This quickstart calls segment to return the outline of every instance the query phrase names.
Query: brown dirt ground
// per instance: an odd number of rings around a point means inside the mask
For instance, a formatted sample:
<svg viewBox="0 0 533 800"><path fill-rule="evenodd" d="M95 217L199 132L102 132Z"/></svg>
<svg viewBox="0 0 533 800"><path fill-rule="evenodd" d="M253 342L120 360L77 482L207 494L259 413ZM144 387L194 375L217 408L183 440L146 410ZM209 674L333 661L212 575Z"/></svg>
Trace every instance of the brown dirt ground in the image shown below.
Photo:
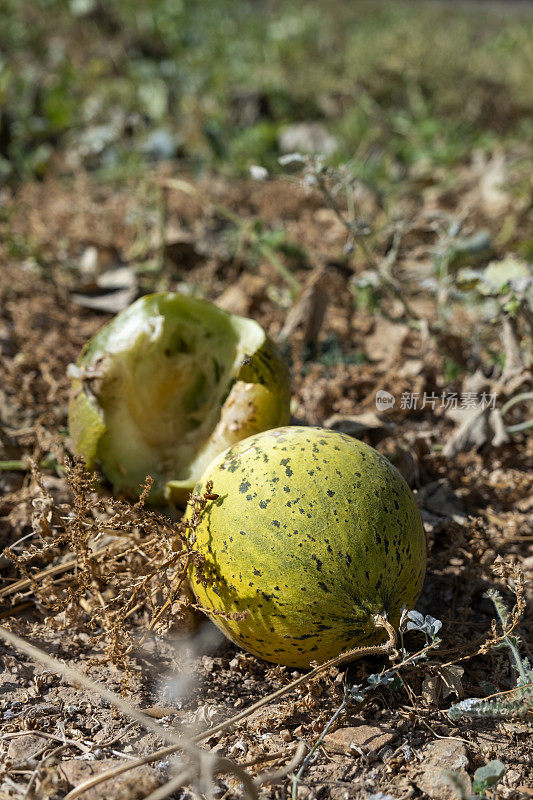
<svg viewBox="0 0 533 800"><path fill-rule="evenodd" d="M387 415L394 427L383 440L369 432L366 439L393 458L421 499L428 538L429 563L425 587L418 608L443 620L442 646L425 666L404 676L409 690L376 690L363 705L353 704L335 725L339 729L364 724L395 733L382 747L341 752L322 747L302 778L297 798L365 798L379 792L396 798L453 796L432 778L454 763L469 774L492 758L500 757L509 769L497 793L507 800L531 797L531 727L526 720L451 721L444 711L456 697L432 699L421 683L442 663L462 657L472 642L485 639L495 612L482 594L490 586L499 586L511 604L513 596L492 569L498 555L509 565L521 565L528 580L532 573L532 441L524 435L446 460L436 447L449 438L455 424L438 410L407 411L397 408ZM348 278L366 266L363 255L347 261L345 231L319 195L286 181L229 183L215 177L202 183L196 198L167 188L167 223L187 234L177 264L172 260L173 242L168 241L165 273L138 272L137 292L188 285L228 309L255 317L275 338L287 319L287 290L269 264L261 260L253 268L246 252L235 259L227 247L227 226L212 206L218 202L245 218L258 216L270 227L283 227L308 255L295 273L303 284L315 268L326 268L328 304L314 356L306 359L303 344L305 320L291 332L295 420L322 425L332 414L351 415L374 410L374 391L461 391L461 381L444 381L442 352L421 326L405 326L397 299L385 299L383 309L393 319L385 352L379 346L379 318L354 306ZM40 459L53 452L61 463L69 445L67 433L68 365L110 315L78 305L72 295L93 293L96 274L120 263L141 264L154 257L158 207L155 182L170 176L164 169L151 184L119 189L98 184L87 175L27 185L3 197L0 291L0 459ZM165 625L132 654L127 670L109 660L109 644L88 623L101 584L86 586L85 605L68 604L60 578L53 596L64 600L50 606L36 585L0 599L1 622L45 650L116 690L167 724L202 728L228 717L292 679L291 670L271 666L222 641L197 619ZM107 765L150 752L159 742L95 694L76 686L0 644L1 732L0 797L22 797L31 778L36 797L62 797L103 759ZM457 169L453 193L434 179L399 198L398 207L410 226L398 255L402 289L421 319L434 319L435 308L429 292L416 287L416 270L424 268L439 236L427 218L433 208L464 216L466 233L485 228L500 235L507 211L489 214L476 199L476 172L469 164ZM299 738L312 744L343 698L341 680L332 672L307 688L257 712L241 724L208 740L206 745L242 764L279 751L285 755ZM30 572L72 558L67 544L53 541L72 509L72 494L61 469L41 469L47 500L30 470L0 471L0 547L10 546L28 536L15 552L36 546ZM511 688L514 680L506 651L494 650L461 662L463 695L481 697ZM129 782L98 787L92 797L144 797L169 773L168 759ZM465 309L445 342L468 369L471 362L475 312ZM143 602L125 622L135 639L152 617ZM440 480L450 491L437 507L423 499L424 486ZM360 204L378 228L383 214L375 197L361 189ZM382 668L383 660L369 658L349 668L352 681ZM88 280L79 267L88 246L96 248L98 267ZM0 589L10 586L21 574L1 555ZM332 342L345 354L368 354L360 365L327 356ZM532 614L521 622L522 650L531 656ZM289 781L260 790L265 797L288 797ZM234 780L218 781L215 796L233 796L238 787ZM526 206L513 208L516 238L526 224ZM436 741L453 745L451 755L431 755ZM379 253L388 250L385 233L374 243ZM249 766L255 774L266 767Z"/></svg>

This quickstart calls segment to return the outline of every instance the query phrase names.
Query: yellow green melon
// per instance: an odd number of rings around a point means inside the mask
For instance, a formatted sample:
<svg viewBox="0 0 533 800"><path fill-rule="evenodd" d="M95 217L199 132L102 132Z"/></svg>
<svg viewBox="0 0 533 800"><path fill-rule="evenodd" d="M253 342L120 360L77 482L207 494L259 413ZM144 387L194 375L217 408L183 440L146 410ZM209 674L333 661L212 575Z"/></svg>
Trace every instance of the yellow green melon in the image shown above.
<svg viewBox="0 0 533 800"><path fill-rule="evenodd" d="M268 661L296 667L307 667L314 661L321 663L353 647L381 643L385 634L372 623L373 614L384 614L396 627L403 607L412 608L420 593L425 573L426 549L423 525L413 494L396 468L372 447L345 435L316 427L280 427L250 437L229 448L209 465L195 489L195 495L210 495L197 525L188 533L193 547L205 557L202 579L191 570L191 584L199 602L226 636L244 649ZM185 518L190 521L195 502L191 497ZM243 619L231 618L237 612L247 612Z"/></svg>
<svg viewBox="0 0 533 800"><path fill-rule="evenodd" d="M88 466L98 463L116 489L137 494L147 475L154 479L151 499L154 503L169 497L179 502L185 500L207 466L220 452L249 435L287 423L289 419L290 388L287 368L276 348L258 323L226 312L203 300L174 293L159 293L142 297L104 326L85 347L76 365L71 369L72 383L69 410L69 428L74 451L85 459Z"/></svg>

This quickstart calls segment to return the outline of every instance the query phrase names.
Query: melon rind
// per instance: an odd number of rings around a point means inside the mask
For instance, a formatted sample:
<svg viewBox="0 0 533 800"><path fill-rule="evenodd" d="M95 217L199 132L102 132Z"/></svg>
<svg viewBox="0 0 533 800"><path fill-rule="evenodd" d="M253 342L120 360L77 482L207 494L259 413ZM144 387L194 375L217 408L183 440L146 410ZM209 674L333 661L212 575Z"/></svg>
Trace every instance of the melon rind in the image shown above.
<svg viewBox="0 0 533 800"><path fill-rule="evenodd" d="M148 474L155 480L149 499L156 503L166 499L184 502L207 465L223 450L251 434L289 422L290 387L287 368L276 348L258 323L226 312L203 300L174 293L159 293L142 297L106 324L85 347L74 369L69 408L69 428L74 452L83 457L89 468L98 463L115 489L137 495Z"/></svg>

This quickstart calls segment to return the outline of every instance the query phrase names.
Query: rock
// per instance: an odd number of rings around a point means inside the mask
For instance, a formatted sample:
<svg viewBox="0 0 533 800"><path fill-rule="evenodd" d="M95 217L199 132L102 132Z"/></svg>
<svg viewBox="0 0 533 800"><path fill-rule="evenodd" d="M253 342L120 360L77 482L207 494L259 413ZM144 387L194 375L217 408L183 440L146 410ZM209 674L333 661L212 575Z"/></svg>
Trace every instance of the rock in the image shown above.
<svg viewBox="0 0 533 800"><path fill-rule="evenodd" d="M352 755L356 754L358 750L362 751L365 755L376 754L379 750L393 741L397 738L397 733L389 728L365 725L353 727L346 727L340 728L332 733L326 735L324 739L324 746L329 750L335 753L346 755Z"/></svg>
<svg viewBox="0 0 533 800"><path fill-rule="evenodd" d="M119 264L111 269L100 274L92 280L81 285L78 290L71 293L71 300L82 307L113 314L119 313L132 303L136 296L138 291L137 275L129 266Z"/></svg>
<svg viewBox="0 0 533 800"><path fill-rule="evenodd" d="M488 163L486 159L479 154L476 160L480 175L479 186L481 197L481 203L484 210L489 217L497 217L504 213L510 205L511 199L509 192L504 188L508 182L508 171L505 156L503 152L496 152Z"/></svg>
<svg viewBox="0 0 533 800"><path fill-rule="evenodd" d="M113 800L140 800L154 791L161 783L160 775L155 769L147 765L143 765L134 768L88 790L83 794L84 800L100 800L104 797L113 798ZM124 762L117 759L106 759L91 762L72 759L62 763L59 768L59 772L71 787L75 787L90 778L124 764Z"/></svg>
<svg viewBox="0 0 533 800"><path fill-rule="evenodd" d="M174 158L181 143L180 139L176 138L171 132L163 128L159 128L148 134L140 146L141 151L150 159L155 160L168 160Z"/></svg>
<svg viewBox="0 0 533 800"><path fill-rule="evenodd" d="M365 338L365 350L366 354L377 366L380 371L386 371L392 367L395 362L400 360L402 348L410 332L409 326L402 324L393 322L382 317L377 317L373 333L369 335Z"/></svg>
<svg viewBox="0 0 533 800"><path fill-rule="evenodd" d="M522 568L524 572L533 570L533 556L528 556L530 557L525 558L522 563Z"/></svg>
<svg viewBox="0 0 533 800"><path fill-rule="evenodd" d="M280 341L291 339L296 330L300 330L303 335L304 344L310 344L317 340L327 308L329 297L328 285L329 281L328 274L319 266L311 274L288 314L279 336Z"/></svg>
<svg viewBox="0 0 533 800"><path fill-rule="evenodd" d="M421 511L429 511L430 515L446 519L450 519L460 525L466 524L468 520L465 514L460 501L451 487L446 480L438 480L430 483L421 488L417 494L417 503Z"/></svg>
<svg viewBox="0 0 533 800"><path fill-rule="evenodd" d="M281 132L278 142L281 152L286 154L296 152L300 152L310 154L317 154L330 155L338 149L338 142L335 136L329 133L325 126L318 122L305 122L291 125L290 125Z"/></svg>
<svg viewBox="0 0 533 800"><path fill-rule="evenodd" d="M10 741L7 752L7 758L14 763L19 763L24 762L32 758L35 753L42 749L43 745L47 744L47 740L35 734L28 734L26 735L14 738Z"/></svg>
<svg viewBox="0 0 533 800"><path fill-rule="evenodd" d="M520 771L513 769L511 769L506 772L504 777L504 781L507 785L512 787L519 783L522 776Z"/></svg>
<svg viewBox="0 0 533 800"><path fill-rule="evenodd" d="M230 285L220 296L215 302L216 305L226 311L243 316L247 316L257 309L260 304L266 297L264 279L257 275L244 274L238 282L238 283Z"/></svg>
<svg viewBox="0 0 533 800"><path fill-rule="evenodd" d="M471 789L471 782L466 769L469 763L466 749L463 743L449 739L441 739L429 743L423 750L420 757L420 763L423 771L415 778L414 782L418 789L436 800L457 800L457 796L452 787L447 784L443 776L446 771L454 771L467 788L468 793Z"/></svg>

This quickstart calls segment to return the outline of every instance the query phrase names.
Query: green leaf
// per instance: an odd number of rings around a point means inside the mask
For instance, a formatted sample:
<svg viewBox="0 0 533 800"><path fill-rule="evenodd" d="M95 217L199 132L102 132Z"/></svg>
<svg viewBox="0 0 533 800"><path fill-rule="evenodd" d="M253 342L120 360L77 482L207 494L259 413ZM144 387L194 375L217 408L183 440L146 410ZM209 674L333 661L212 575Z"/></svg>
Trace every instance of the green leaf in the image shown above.
<svg viewBox="0 0 533 800"><path fill-rule="evenodd" d="M530 276L531 272L526 263L517 259L511 255L498 262L494 261L490 263L482 273L482 286L478 288L484 294L500 294L508 287L511 281L521 278L526 278Z"/></svg>
<svg viewBox="0 0 533 800"><path fill-rule="evenodd" d="M474 774L473 793L483 796L488 788L497 784L502 778L506 771L505 765L500 760L492 760L484 766L477 769Z"/></svg>

